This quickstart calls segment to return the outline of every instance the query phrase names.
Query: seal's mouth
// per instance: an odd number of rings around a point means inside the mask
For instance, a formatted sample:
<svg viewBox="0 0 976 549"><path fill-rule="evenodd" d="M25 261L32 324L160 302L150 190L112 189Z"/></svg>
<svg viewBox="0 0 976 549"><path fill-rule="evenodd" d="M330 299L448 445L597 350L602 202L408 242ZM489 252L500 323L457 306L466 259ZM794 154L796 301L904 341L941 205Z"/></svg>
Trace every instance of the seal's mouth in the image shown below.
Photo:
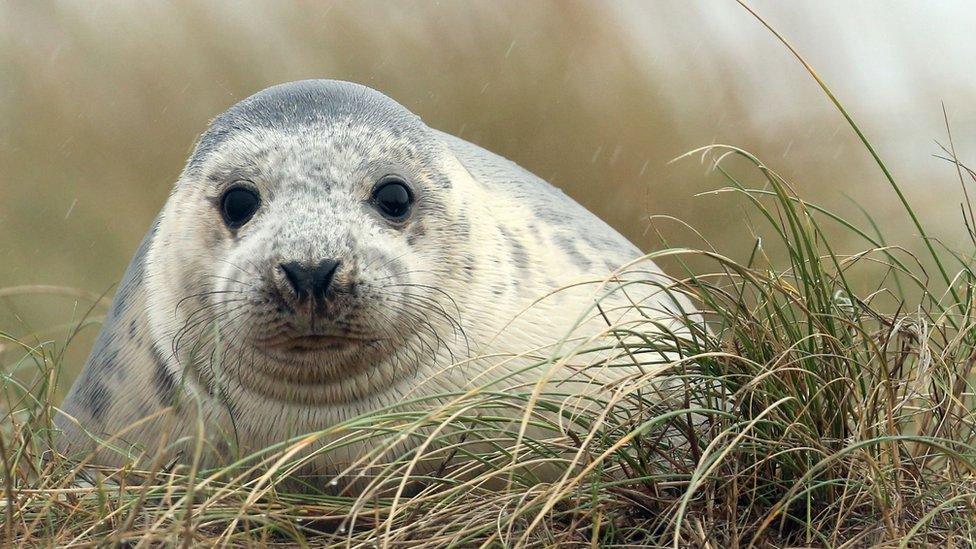
<svg viewBox="0 0 976 549"><path fill-rule="evenodd" d="M305 334L297 335L289 334L257 339L259 344L272 350L294 352L309 352L327 350L338 350L367 344L376 340L351 335L313 334Z"/></svg>

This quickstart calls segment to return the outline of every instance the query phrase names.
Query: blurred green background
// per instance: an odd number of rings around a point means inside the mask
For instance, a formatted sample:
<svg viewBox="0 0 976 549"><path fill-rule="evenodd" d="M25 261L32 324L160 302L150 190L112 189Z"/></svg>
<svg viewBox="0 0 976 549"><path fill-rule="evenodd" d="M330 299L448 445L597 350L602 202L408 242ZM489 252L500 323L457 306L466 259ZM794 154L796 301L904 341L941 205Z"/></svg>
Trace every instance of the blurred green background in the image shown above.
<svg viewBox="0 0 976 549"><path fill-rule="evenodd" d="M180 171L195 139L212 117L253 92L283 81L322 77L352 80L380 89L420 115L431 126L453 133L512 159L558 186L648 251L659 244L648 228L648 214L670 214L697 226L725 254L742 258L754 242L741 204L726 197L693 195L725 184L696 158L668 165L670 159L699 146L723 142L752 150L792 183L800 195L856 218L855 200L873 212L890 240L918 244L893 193L843 120L788 51L734 1L681 1L637 2L127 2L13 2L0 4L0 288L39 284L73 287L96 293L110 292ZM751 4L794 43L848 107L888 163L931 231L953 247L967 249L958 206L963 196L953 166L933 157L946 137L941 102L949 111L955 143L963 161L976 155L976 37L976 10L971 3L851 2L832 0L801 2L756 1ZM63 338L57 327L77 321L89 303L62 297L32 295L0 298L0 330L19 337ZM67 364L73 370L83 361L96 330L88 327L72 345ZM677 244L699 245L688 232L671 223L659 227ZM0 341L3 364L15 363L23 353ZM850 241L839 251L859 251L863 243Z"/></svg>

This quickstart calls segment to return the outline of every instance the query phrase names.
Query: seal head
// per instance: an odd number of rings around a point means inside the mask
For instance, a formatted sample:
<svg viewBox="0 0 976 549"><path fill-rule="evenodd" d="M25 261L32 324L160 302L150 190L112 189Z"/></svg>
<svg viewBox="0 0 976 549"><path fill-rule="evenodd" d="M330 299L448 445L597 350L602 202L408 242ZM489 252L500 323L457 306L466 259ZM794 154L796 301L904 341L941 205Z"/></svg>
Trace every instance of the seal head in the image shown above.
<svg viewBox="0 0 976 549"><path fill-rule="evenodd" d="M433 328L429 317L439 317L447 327L458 323L441 301L438 281L454 275L454 258L468 242L449 203L454 202L442 145L413 113L373 90L351 83L311 81L273 87L245 100L216 119L200 141L174 194L174 206L163 211L159 240L148 260L163 267L160 277L149 280L149 310L160 355L173 351L209 392L216 392L217 377L229 377L248 390L279 400L307 404L341 403L361 398L416 372L419 356L430 355L446 345L444 331ZM224 363L225 373L208 357L193 353L210 337L222 340L224 352L238 358ZM438 234L423 236L435 226Z"/></svg>

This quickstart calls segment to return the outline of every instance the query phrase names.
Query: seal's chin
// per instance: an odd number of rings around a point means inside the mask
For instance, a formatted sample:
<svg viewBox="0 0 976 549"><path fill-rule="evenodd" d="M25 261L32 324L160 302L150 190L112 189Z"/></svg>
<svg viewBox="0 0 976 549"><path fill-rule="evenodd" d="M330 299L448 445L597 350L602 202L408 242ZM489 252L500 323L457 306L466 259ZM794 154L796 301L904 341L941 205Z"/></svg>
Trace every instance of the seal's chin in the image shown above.
<svg viewBox="0 0 976 549"><path fill-rule="evenodd" d="M352 331L345 327L329 326L310 327L266 323L262 334L251 334L241 342L240 357L232 368L228 368L240 383L240 388L272 400L305 405L317 405L352 402L385 387L392 382L392 368L382 368L393 342L379 334L363 330Z"/></svg>

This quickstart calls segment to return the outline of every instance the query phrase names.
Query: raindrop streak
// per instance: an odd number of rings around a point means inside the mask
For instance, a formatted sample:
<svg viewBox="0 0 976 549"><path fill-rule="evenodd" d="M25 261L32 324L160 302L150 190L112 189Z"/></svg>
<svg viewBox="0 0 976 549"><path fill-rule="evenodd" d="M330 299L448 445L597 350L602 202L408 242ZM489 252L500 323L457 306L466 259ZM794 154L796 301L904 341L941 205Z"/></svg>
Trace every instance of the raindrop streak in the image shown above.
<svg viewBox="0 0 976 549"><path fill-rule="evenodd" d="M595 164L601 154L603 149L603 145L600 145L594 152L591 158L591 164Z"/></svg>
<svg viewBox="0 0 976 549"><path fill-rule="evenodd" d="M79 199L75 198L70 205L64 217L64 221L65 219L66 221L72 212L78 201L78 200Z"/></svg>
<svg viewBox="0 0 976 549"><path fill-rule="evenodd" d="M650 161L648 158L647 160L645 160L642 166L638 175L638 177L642 177L645 173Z"/></svg>
<svg viewBox="0 0 976 549"><path fill-rule="evenodd" d="M518 41L513 39L504 55L505 58L508 58L511 53L517 42Z"/></svg>

